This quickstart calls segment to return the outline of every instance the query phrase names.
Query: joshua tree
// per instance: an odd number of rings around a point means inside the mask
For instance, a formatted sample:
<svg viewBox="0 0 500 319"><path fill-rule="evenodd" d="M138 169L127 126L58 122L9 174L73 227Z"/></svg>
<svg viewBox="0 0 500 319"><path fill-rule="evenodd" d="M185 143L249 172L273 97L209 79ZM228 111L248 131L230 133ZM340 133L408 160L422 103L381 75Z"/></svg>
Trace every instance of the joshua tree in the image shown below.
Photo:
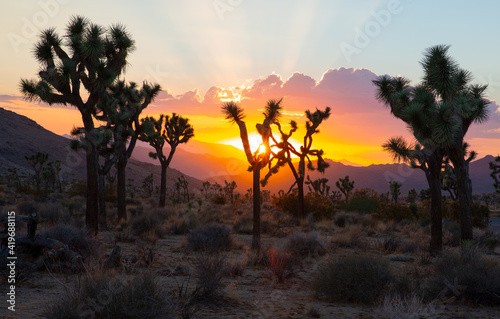
<svg viewBox="0 0 500 319"><path fill-rule="evenodd" d="M117 171L117 206L118 220L126 220L126 177L125 172L127 163L135 147L141 127L139 121L140 114L151 102L161 89L159 85L152 85L145 83L140 91L134 82L127 84L123 81L118 81L110 86L98 103L94 117L105 124L95 129L97 151L103 160L98 168L99 178L99 218L101 227L106 228L105 178L115 164ZM73 149L86 148L88 144L84 134L84 128L77 128L72 131L72 136L80 137L80 140L73 140L71 145Z"/></svg>
<svg viewBox="0 0 500 319"><path fill-rule="evenodd" d="M155 152L149 152L150 157L159 159L161 166L160 197L159 207L165 207L166 191L167 169L179 144L186 143L194 136L194 130L189 121L190 120L175 113L170 116L161 115L158 120L153 117L147 117L142 120L142 127L139 139L149 143L155 150ZM168 156L164 156L163 149L166 141L170 146L170 150Z"/></svg>
<svg viewBox="0 0 500 319"><path fill-rule="evenodd" d="M225 185L224 190L226 194L230 199L230 202L233 203L234 195L234 190L236 189L237 185L235 181L229 182L228 183L225 179Z"/></svg>
<svg viewBox="0 0 500 319"><path fill-rule="evenodd" d="M208 198L208 192L211 187L211 186L210 182L206 181L201 185L203 185L203 189L201 189L202 193L204 192L205 194L205 198Z"/></svg>
<svg viewBox="0 0 500 319"><path fill-rule="evenodd" d="M325 196L329 196L330 188L331 187L327 185L329 179L325 178L319 178L313 181L310 178L308 174L305 183L309 187L309 191L313 191L320 194Z"/></svg>
<svg viewBox="0 0 500 319"><path fill-rule="evenodd" d="M401 183L397 181L390 181L389 184L391 197L393 202L396 204L398 201L399 196L401 193Z"/></svg>
<svg viewBox="0 0 500 319"><path fill-rule="evenodd" d="M249 170L253 172L253 228L252 249L260 250L261 246L260 241L260 204L261 199L260 188L260 170L268 164L270 156L269 138L271 137L271 126L277 119L280 115L282 99L278 100L268 100L264 114L265 118L262 124L256 124L257 132L262 136L262 144L265 148L262 153L256 150L253 154L250 146L246 124L243 120L245 116L244 110L233 101L222 104L222 112L231 123L236 123L238 126L243 147L247 160L250 165Z"/></svg>
<svg viewBox="0 0 500 319"><path fill-rule="evenodd" d="M500 193L500 156L497 156L494 161L489 163L490 170L492 171L490 175L493 178L494 182L495 191Z"/></svg>
<svg viewBox="0 0 500 319"><path fill-rule="evenodd" d="M407 200L409 203L413 204L415 203L418 196L418 194L416 190L415 189L411 189L408 193Z"/></svg>
<svg viewBox="0 0 500 319"><path fill-rule="evenodd" d="M295 121L290 122L291 129L288 134L283 131L279 122L276 119L273 124L277 126L281 136L281 140L277 141L271 134L274 143L273 147L278 147L278 152L273 152L273 157L269 162L269 171L261 183L265 185L269 177L273 174L277 173L280 167L287 164L291 170L295 180L288 192L290 193L294 186L297 185L299 203L298 212L303 220L305 217L304 186L306 171L306 159L308 170L317 170L322 173L330 165L323 160L323 150L312 149L313 135L319 132L318 128L320 124L330 116L331 107L326 107L324 111L317 109L312 114L310 110L305 111L306 119L306 132L300 150L296 150L289 140L292 135L298 128ZM292 161L292 154L299 158L298 168L295 167ZM317 166L314 167L311 157L317 157ZM277 162L273 167L272 163L275 158Z"/></svg>
<svg viewBox="0 0 500 319"><path fill-rule="evenodd" d="M443 165L444 170L442 172L441 179L442 189L448 192L452 200L456 200L458 198L457 191L457 182L456 177L453 166L451 165L448 157L445 157ZM464 143L463 147L464 151L465 161L467 171L469 171L469 163L477 157L477 153L473 150L469 150L469 143ZM470 203L472 206L472 184L469 178L467 188L468 195L470 199Z"/></svg>
<svg viewBox="0 0 500 319"><path fill-rule="evenodd" d="M475 85L470 85L471 73L462 69L457 64L447 53L449 46L439 45L427 49L421 64L424 70L424 78L422 83L413 88L408 86L409 81L401 77L391 78L387 76L382 76L373 83L378 86L377 98L390 107L393 114L407 123L418 142L430 151L434 149L443 149L452 162L457 181L457 193L460 205L461 234L462 240L472 239L473 235L472 231L471 200L469 191L470 183L463 147L465 134L472 123L485 121L488 116L487 108L488 102L482 97L487 86Z"/></svg>
<svg viewBox="0 0 500 319"><path fill-rule="evenodd" d="M338 182L337 180L336 183L336 187L344 194L346 203L349 201L349 197L354 188L354 183L356 182L349 180L349 176L345 176L345 178L339 178Z"/></svg>
<svg viewBox="0 0 500 319"><path fill-rule="evenodd" d="M62 193L62 186L60 178L61 165L61 161L59 160L49 162L43 169L42 176L46 183L45 187L47 190L49 182L51 185L52 183L52 188L56 188L56 184L59 192Z"/></svg>
<svg viewBox="0 0 500 319"><path fill-rule="evenodd" d="M85 138L88 144L86 148L87 186L86 225L95 234L98 230L98 160L97 145L93 115L95 114L97 104L107 90L122 73L127 63L128 54L134 49L134 43L122 25L116 25L106 28L90 23L87 19L80 16L74 16L71 20L66 29L64 36L60 37L53 28L43 31L38 42L35 46L35 56L41 67L37 80L21 79L21 91L28 100L41 101L51 104L72 105L78 109L82 117Z"/></svg>
<svg viewBox="0 0 500 319"><path fill-rule="evenodd" d="M31 156L25 156L25 158L28 162L28 164L32 167L35 172L33 177L34 179L36 191L38 194L40 191L40 186L42 174L46 162L47 162L49 155L48 153L41 152L37 152L37 153Z"/></svg>
<svg viewBox="0 0 500 319"><path fill-rule="evenodd" d="M143 181L142 187L144 191L144 192L148 198L151 198L154 190L154 180L153 173L151 173L151 174L145 177Z"/></svg>

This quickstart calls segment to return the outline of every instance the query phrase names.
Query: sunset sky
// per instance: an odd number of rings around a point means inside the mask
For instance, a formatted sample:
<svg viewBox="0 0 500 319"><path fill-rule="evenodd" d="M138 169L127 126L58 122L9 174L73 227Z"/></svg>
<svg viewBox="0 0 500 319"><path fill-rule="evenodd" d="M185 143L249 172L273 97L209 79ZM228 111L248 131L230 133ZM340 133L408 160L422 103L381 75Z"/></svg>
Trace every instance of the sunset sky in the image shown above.
<svg viewBox="0 0 500 319"><path fill-rule="evenodd" d="M79 113L70 107L41 105L25 102L18 91L20 78L34 78L39 69L31 51L40 31L53 26L62 35L71 15L83 15L95 23L106 26L117 23L124 24L136 42L136 48L130 57L124 79L140 83L145 80L159 83L164 90L145 113L149 115L175 112L190 118L198 141L239 145L237 127L223 120L220 110L221 101L237 100L248 114L247 124L252 133L257 122L262 120L262 110L267 99L284 97L285 114L283 123L293 119L303 126L305 110L331 106L333 115L320 128L321 132L314 141L316 147L325 149L326 157L336 160L344 159L365 165L390 162L389 156L381 150L381 145L391 136L408 135L405 125L392 117L387 109L375 100L372 82L379 74L404 75L416 83L420 81L422 72L419 62L425 49L436 44L451 44L450 53L462 67L472 72L475 83L490 84L486 96L492 101L490 120L485 124L471 128L466 138L481 157L500 153L500 115L496 101L500 101L500 2L390 0L378 1L290 0L217 0L111 1L42 0L38 1L11 1L4 3L1 11L0 92L0 106L30 117L46 128L58 134L68 134L72 127L82 125ZM297 140L301 140L301 131L294 135Z"/></svg>

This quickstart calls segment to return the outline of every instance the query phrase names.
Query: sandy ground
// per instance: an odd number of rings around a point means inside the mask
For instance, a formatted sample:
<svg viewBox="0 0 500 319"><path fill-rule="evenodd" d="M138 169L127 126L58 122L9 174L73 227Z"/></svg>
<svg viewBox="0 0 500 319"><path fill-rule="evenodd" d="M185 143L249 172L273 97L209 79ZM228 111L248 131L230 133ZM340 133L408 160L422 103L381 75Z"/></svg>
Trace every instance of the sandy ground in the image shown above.
<svg viewBox="0 0 500 319"><path fill-rule="evenodd" d="M316 299L309 285L313 273L317 266L326 256L318 259L309 258L304 260L301 267L294 276L282 284L274 284L265 268L248 266L242 276L225 278L226 288L225 293L227 301L219 307L202 307L195 318L311 318L311 308L322 318L375 318L376 308L349 304L329 303ZM47 305L57 302L77 284L79 275L52 274L42 271L28 281L18 284L16 288L16 310L15 315L6 309L7 305L5 301L5 286L2 282L1 296L0 318L43 318L42 314ZM158 240L155 262L148 270L157 274L164 287L172 289L180 282L194 282L191 266L194 255L181 247L185 236L169 236ZM500 318L500 307L477 307L449 302L429 306L419 318ZM102 251L110 251L114 245L113 232L99 234ZM237 249L229 253L228 260L241 260L245 254L245 249ZM280 239L263 236L263 247L280 245ZM241 247L250 247L251 235L238 235L237 239ZM123 249L123 254L134 253L135 243L118 243ZM177 275L169 275L178 265L187 270L185 274ZM400 267L396 262L393 267ZM332 253L342 253L342 251L336 251Z"/></svg>

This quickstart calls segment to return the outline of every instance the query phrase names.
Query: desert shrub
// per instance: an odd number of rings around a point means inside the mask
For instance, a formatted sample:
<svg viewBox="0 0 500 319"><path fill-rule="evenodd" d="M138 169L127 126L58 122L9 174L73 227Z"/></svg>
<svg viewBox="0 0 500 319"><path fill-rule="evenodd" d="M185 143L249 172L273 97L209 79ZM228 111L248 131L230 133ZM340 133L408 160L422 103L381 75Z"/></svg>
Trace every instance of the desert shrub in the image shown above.
<svg viewBox="0 0 500 319"><path fill-rule="evenodd" d="M428 297L432 298L451 297L455 296L457 299L466 300L479 304L492 306L500 304L500 263L496 260L483 254L480 249L474 246L464 246L463 248L447 251L438 259L434 266L434 277L431 281L427 291Z"/></svg>
<svg viewBox="0 0 500 319"><path fill-rule="evenodd" d="M314 218L316 220L326 219L330 219L334 215L335 211L335 207L333 202L330 197L325 196L314 192L310 192L305 195L305 205L306 213L311 214Z"/></svg>
<svg viewBox="0 0 500 319"><path fill-rule="evenodd" d="M155 277L149 273L144 273L129 279L101 274L91 277L86 277L80 287L61 298L59 297L57 301L46 309L44 316L49 319L84 318L110 319L117 318L131 319L146 318L173 318L174 316L169 306L171 306L165 294L160 287Z"/></svg>
<svg viewBox="0 0 500 319"><path fill-rule="evenodd" d="M383 293L386 287L390 282L392 278L392 274L391 269L387 261L379 257L363 255L350 255L342 258L338 257L327 262L319 267L313 279L313 290L320 296L332 301L351 302L369 304L376 302Z"/></svg>
<svg viewBox="0 0 500 319"><path fill-rule="evenodd" d="M222 224L211 223L213 224L204 225L197 228L189 232L186 238L187 240L187 245L190 250L197 251L209 251L213 252L230 250L233 245L234 240L231 234L231 230L229 226Z"/></svg>
<svg viewBox="0 0 500 319"><path fill-rule="evenodd" d="M87 191L87 185L86 180L73 180L73 181L67 191L67 193L69 197L78 196L82 196L86 197Z"/></svg>
<svg viewBox="0 0 500 319"><path fill-rule="evenodd" d="M226 199L224 195L216 195L211 198L212 203L219 205L223 205L226 204Z"/></svg>
<svg viewBox="0 0 500 319"><path fill-rule="evenodd" d="M167 229L169 233L172 233L176 235L181 235L189 233L191 230L195 229L199 226L199 222L197 217L193 214L189 214L181 217L177 217L169 219L168 225Z"/></svg>
<svg viewBox="0 0 500 319"><path fill-rule="evenodd" d="M318 220L326 218L331 218L335 212L335 208L332 200L328 197L314 192L310 192L304 196L304 205L306 214L312 214L313 217ZM284 212L286 212L297 218L300 218L299 211L299 199L296 191L289 194L283 194L279 196L273 198L273 202L272 204Z"/></svg>
<svg viewBox="0 0 500 319"><path fill-rule="evenodd" d="M362 189L356 189L348 203L346 203L345 208L348 211L352 211L369 214L376 213L380 210L380 202L378 194L374 190L366 188Z"/></svg>
<svg viewBox="0 0 500 319"><path fill-rule="evenodd" d="M489 224L490 211L488 207L475 202L471 207L472 214L472 218L473 226L476 227L483 228L487 228Z"/></svg>
<svg viewBox="0 0 500 319"><path fill-rule="evenodd" d="M270 272L272 278L275 283L284 283L285 279L291 277L294 273L294 268L298 265L299 261L296 256L292 255L290 252L283 250L279 250L275 248L271 248L267 251L269 258L269 263L268 268Z"/></svg>
<svg viewBox="0 0 500 319"><path fill-rule="evenodd" d="M397 221L408 220L414 218L412 211L409 207L403 204L390 202L385 204L380 205L380 211L375 216L383 220L392 220Z"/></svg>
<svg viewBox="0 0 500 319"><path fill-rule="evenodd" d="M58 203L48 203L39 207L38 212L40 222L52 223L53 224L61 222L66 222L69 218L68 213L63 205Z"/></svg>
<svg viewBox="0 0 500 319"><path fill-rule="evenodd" d="M326 245L323 239L319 233L314 231L307 233L294 233L289 235L285 246L285 250L296 256L304 257L309 256L313 257L322 256L327 253Z"/></svg>
<svg viewBox="0 0 500 319"><path fill-rule="evenodd" d="M451 246L457 246L460 244L461 238L461 228L459 223L452 221L445 223L445 224L443 228L443 244Z"/></svg>
<svg viewBox="0 0 500 319"><path fill-rule="evenodd" d="M134 235L139 236L149 234L154 234L159 236L157 237L162 237L161 221L157 214L148 213L146 214L138 215L131 218L129 225Z"/></svg>
<svg viewBox="0 0 500 319"><path fill-rule="evenodd" d="M17 205L17 213L21 215L28 215L34 212L37 212L38 214L39 207L40 205L35 202L31 201L26 201L28 202L23 202Z"/></svg>
<svg viewBox="0 0 500 319"><path fill-rule="evenodd" d="M353 216L341 213L337 214L336 214L334 218L334 224L337 226L342 228L349 224L352 224L355 220Z"/></svg>
<svg viewBox="0 0 500 319"><path fill-rule="evenodd" d="M410 296L403 296L397 295L386 295L383 300L375 312L375 318L386 319L416 318L425 318L436 314L435 309L430 305L424 305L422 298L414 294Z"/></svg>
<svg viewBox="0 0 500 319"><path fill-rule="evenodd" d="M359 248L364 249L368 245L363 237L364 233L362 225L350 225L344 228L342 232L336 233L332 239L332 243L338 247L347 248Z"/></svg>
<svg viewBox="0 0 500 319"><path fill-rule="evenodd" d="M393 252L397 252L403 245L403 240L398 237L394 236L390 236L379 240L379 242L378 242L380 250L391 253Z"/></svg>
<svg viewBox="0 0 500 319"><path fill-rule="evenodd" d="M488 207L477 202L474 202L471 207L472 218L473 226L476 227L484 228L488 227L489 221L489 217L490 211ZM458 200L454 201L450 199L444 200L442 205L443 209L443 217L451 220L455 222L460 222L460 211L459 204Z"/></svg>
<svg viewBox="0 0 500 319"><path fill-rule="evenodd" d="M218 302L223 296L225 286L222 281L227 273L227 268L226 255L220 253L210 254L202 253L196 257L194 264L195 271L198 278L195 290L192 292L191 302Z"/></svg>
<svg viewBox="0 0 500 319"><path fill-rule="evenodd" d="M243 234L252 234L253 230L253 220L251 216L247 215L241 215L243 216L239 216L233 226L233 230L238 233ZM266 233L262 230L261 228L261 233ZM262 228L262 224L261 227Z"/></svg>
<svg viewBox="0 0 500 319"><path fill-rule="evenodd" d="M41 234L42 237L54 239L59 241L67 245L72 250L78 253L83 257L95 256L98 254L97 249L97 244L94 240L90 235L87 230L83 229L79 229L69 225L57 225L43 231Z"/></svg>

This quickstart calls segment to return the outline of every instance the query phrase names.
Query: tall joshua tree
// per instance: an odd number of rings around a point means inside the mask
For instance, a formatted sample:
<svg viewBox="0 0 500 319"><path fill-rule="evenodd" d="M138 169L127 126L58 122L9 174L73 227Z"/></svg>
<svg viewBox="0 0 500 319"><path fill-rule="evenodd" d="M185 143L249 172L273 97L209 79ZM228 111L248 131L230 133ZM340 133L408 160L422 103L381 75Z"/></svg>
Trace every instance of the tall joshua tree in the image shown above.
<svg viewBox="0 0 500 319"><path fill-rule="evenodd" d="M464 156L464 137L471 124L484 122L488 118L487 101L483 96L487 85L471 85L471 73L458 67L458 64L447 54L449 46L439 45L427 49L421 62L424 72L423 82L414 88L408 87L408 81L402 78L392 78L384 76L373 82L378 86L378 98L389 105L393 114L407 123L420 144L429 143L430 147L443 148L453 164L457 182L457 195L459 200L461 225L461 240L473 239L471 209L470 205L471 200L468 190L471 184L469 179L466 160Z"/></svg>
<svg viewBox="0 0 500 319"><path fill-rule="evenodd" d="M161 168L160 195L159 207L165 207L166 195L166 191L167 169L179 144L186 143L194 136L194 130L189 121L189 119L181 117L181 116L173 112L172 116L166 116L162 114L158 120L153 117L147 117L142 120L142 128L139 137L140 140L147 142L155 149L155 152L149 152L150 157L160 160ZM163 152L163 148L166 141L170 146L170 150L167 157Z"/></svg>
<svg viewBox="0 0 500 319"><path fill-rule="evenodd" d="M250 146L246 124L243 120L245 117L244 110L233 101L222 104L222 112L231 123L236 123L238 126L243 147L247 160L250 165L250 169L253 173L253 226L252 249L260 250L261 246L260 241L260 170L268 164L270 157L270 151L269 140L271 136L271 126L277 119L280 115L282 99L278 100L268 100L264 114L265 119L262 124L257 124L256 127L259 134L261 135L265 151L260 153L257 149L253 154Z"/></svg>
<svg viewBox="0 0 500 319"><path fill-rule="evenodd" d="M392 137L383 146L384 150L392 154L394 161L403 162L410 164L412 168L416 168L421 169L424 173L429 186L431 197L431 230L430 253L434 255L438 254L442 249L442 216L441 177L441 166L443 162L444 153L443 149L427 142L425 147L418 143L412 144L408 143L403 137ZM428 114L429 118L433 115Z"/></svg>
<svg viewBox="0 0 500 319"><path fill-rule="evenodd" d="M159 85L152 85L145 82L140 90L138 89L137 84L133 82L127 84L123 81L119 81L111 86L98 104L95 118L106 123L105 129L110 131L113 139L103 147L107 149L104 153L111 153L112 157L108 155L107 159L101 167L99 173L101 177L100 188L101 198L104 194L104 178L108 173L112 166L116 163L117 173L117 206L118 220L126 220L126 177L125 172L128 161L133 151L142 128L139 121L139 117L141 113L152 101L161 89ZM105 221L105 203L103 201L101 211L104 215L101 219Z"/></svg>
<svg viewBox="0 0 500 319"><path fill-rule="evenodd" d="M86 226L95 234L98 230L98 157L93 116L98 102L123 71L127 63L128 54L134 49L134 43L122 25L116 25L106 28L90 23L85 17L75 16L70 21L66 29L64 36L60 37L53 28L46 30L41 34L39 42L35 46L35 56L41 67L37 80L21 79L21 91L28 100L42 101L51 105L56 104L71 105L78 109L82 117L85 138L88 142L86 149L87 187Z"/></svg>
<svg viewBox="0 0 500 319"><path fill-rule="evenodd" d="M273 174L277 173L280 167L287 164L291 170L295 180L289 191L297 184L299 201L298 214L303 220L305 218L304 185L306 174L306 160L308 170L318 169L322 173L330 165L323 160L323 150L312 149L313 135L319 132L318 128L323 121L329 118L331 110L330 107L326 107L324 111L317 109L312 114L310 110L305 111L306 119L306 133L303 139L303 143L298 151L289 141L290 137L298 129L296 121L290 121L291 130L287 133L283 131L279 122L275 121L281 136L281 140L279 141L272 137L274 144L279 150L275 153L273 151L273 157L269 162L269 171L261 183L265 185L269 177ZM292 161L292 154L299 158L298 168L296 168ZM317 166L314 167L311 157L317 157ZM277 158L277 163L273 166L272 161Z"/></svg>

